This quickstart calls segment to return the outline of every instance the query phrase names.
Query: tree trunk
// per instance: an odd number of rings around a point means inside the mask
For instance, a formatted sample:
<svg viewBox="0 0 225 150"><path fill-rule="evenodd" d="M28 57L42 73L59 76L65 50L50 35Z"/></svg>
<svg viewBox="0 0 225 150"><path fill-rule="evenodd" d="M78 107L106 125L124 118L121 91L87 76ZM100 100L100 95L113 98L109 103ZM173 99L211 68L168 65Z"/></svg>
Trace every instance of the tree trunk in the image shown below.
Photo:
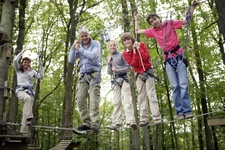
<svg viewBox="0 0 225 150"><path fill-rule="evenodd" d="M130 81L132 85L131 88L132 101L134 109L134 115L137 123L138 125L138 116L137 103L136 88L134 78L134 72L132 71L130 75L131 76ZM139 150L140 148L140 139L139 128L136 130L132 130L131 133L130 137L131 141L130 149L133 150Z"/></svg>
<svg viewBox="0 0 225 150"><path fill-rule="evenodd" d="M17 46L15 55L16 55L20 52L17 50L22 50L23 48L25 33L25 14L26 4L26 0L20 0L19 15L19 30L17 40ZM9 122L17 122L18 114L18 98L14 95L13 94L10 100L9 107ZM12 89L14 89L15 90L17 86L17 78L15 70L14 71L13 78ZM13 128L14 130L16 126L14 126Z"/></svg>
<svg viewBox="0 0 225 150"><path fill-rule="evenodd" d="M129 12L128 14L128 9L127 0L121 0L122 8L123 25L123 29L125 33L126 32L130 30L130 22L128 18L129 18L128 16ZM140 140L139 129L135 130L132 130L131 133L130 138L131 142L129 143L131 143L130 148L132 150L139 150L140 148ZM134 72L133 72L129 75L131 75L131 79L130 80L132 84L131 88L132 98L134 109L134 113L136 120L137 124L138 122L137 105L137 101L136 92L134 85L135 85L135 81L133 80L134 78ZM147 137L148 137L148 133L149 132L145 133Z"/></svg>
<svg viewBox="0 0 225 150"><path fill-rule="evenodd" d="M225 6L224 8L225 4L225 1L223 0L215 0L216 7L219 19L219 24L218 24L220 32L223 36L224 41L225 39L225 27L224 29L225 23Z"/></svg>
<svg viewBox="0 0 225 150"><path fill-rule="evenodd" d="M64 79L65 90L66 88L65 92L63 104L62 123L63 126L66 127L73 127L73 119L72 121L73 111L72 95L73 79L74 75L73 77L74 64L69 64L68 61L68 57L69 56L65 55L64 69L64 73L65 81ZM77 8L77 0L74 5L73 1L69 0L68 0L70 12L70 17L71 21L69 25L68 23L68 29L69 29L68 33L68 37L70 37L70 44L71 46L75 38L75 34L76 28L77 23L75 19L75 12L76 12L75 8ZM72 131L62 131L61 134L61 138L63 139L66 137L74 137L71 135L73 135ZM69 46L67 41L66 54L68 53Z"/></svg>
<svg viewBox="0 0 225 150"><path fill-rule="evenodd" d="M3 44L7 41L5 41L2 43L0 43L5 45L1 45L0 66L0 88L1 86L0 93L0 120L2 120L3 114L5 110L5 101L7 98L8 97L4 97L4 90L1 88L4 87L4 82L8 80L8 68L12 58L12 55L8 57L7 58L6 52L7 54L7 50L12 52L12 36L14 23L15 13L15 5L8 0L4 2L2 8L2 13L1 20L0 31L4 31L6 33L2 35L6 35L8 36L8 43L6 44ZM2 127L1 125L0 130L0 134L2 133L1 129Z"/></svg>
<svg viewBox="0 0 225 150"><path fill-rule="evenodd" d="M130 31L130 23L128 15L129 13L128 14L128 10L127 6L128 8L127 1L128 0L121 0L122 11L123 23L123 28L124 32L126 32Z"/></svg>
<svg viewBox="0 0 225 150"><path fill-rule="evenodd" d="M200 87L199 91L201 91L200 96L202 107L202 112L207 114L208 110L206 98L206 92L204 82L205 82L204 77L202 66L201 59L199 52L199 49L197 43L197 36L195 28L195 24L196 23L192 22L193 24L191 29L193 40L195 52L195 57L197 69L198 74L199 78L199 81ZM208 115L204 115L203 118L203 120L205 128L206 145L206 149L208 150L212 150L212 139L210 129L207 123L207 119Z"/></svg>

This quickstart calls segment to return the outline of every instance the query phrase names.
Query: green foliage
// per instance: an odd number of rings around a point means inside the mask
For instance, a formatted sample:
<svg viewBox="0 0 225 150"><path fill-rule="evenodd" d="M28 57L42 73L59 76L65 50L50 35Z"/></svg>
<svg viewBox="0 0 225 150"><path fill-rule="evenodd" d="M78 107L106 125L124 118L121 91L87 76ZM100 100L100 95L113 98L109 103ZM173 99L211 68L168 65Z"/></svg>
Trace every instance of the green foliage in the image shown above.
<svg viewBox="0 0 225 150"><path fill-rule="evenodd" d="M39 51L43 51L43 62L45 69L45 77L41 82L41 87L37 104L39 104L37 125L60 127L62 120L65 87L64 83L65 81L67 58L70 46L70 40L77 37L71 37L70 28L69 7L65 1L40 1L33 5L30 0L26 12L26 34L24 47L30 50L34 56L32 62L33 68L37 69L38 63L38 55ZM190 26L189 35L185 49L185 55L189 61L189 90L193 112L196 115L202 113L201 99L203 94L205 94L209 111L214 111L222 108L222 102L225 96L224 91L225 73L218 41L220 34L216 23L218 20L216 13L215 7L211 8L206 4L202 4L196 9ZM146 44L150 52L153 65L157 65L154 72L160 79L160 82L156 82L157 94L159 101L161 114L165 123L161 126L161 132L159 135L162 149L176 149L176 145L179 150L194 149L198 149L200 142L199 135L203 135L201 140L206 144L205 136L205 130L198 128L199 124L203 124L203 117L201 116L192 120L171 123L167 122L176 118L176 116L174 108L170 109L170 102L173 105L169 83L164 68L161 51L154 39L148 39L142 35L139 39ZM124 49L120 41L120 37L122 33L122 18L121 1L86 1L84 12L79 16L78 12L74 14L80 17L77 26L77 30L82 27L87 28L91 33L91 37L96 40L100 41L100 32L104 30L111 35L116 34L115 38L118 42L120 46L119 52ZM100 122L101 132L98 137L99 149L130 149L130 129L126 125L119 133L106 130L106 126L112 123L112 113L113 109L112 94L110 90L110 78L105 71L107 63L105 61L109 53L106 42L102 43L102 60L103 64L101 100L100 117ZM144 1L142 0L135 3L140 14L140 29L148 29L150 26L145 19L148 13L155 11L158 13L172 9L172 19L184 19L186 10L184 8L187 4L182 1ZM52 147L56 145L60 139L60 131L39 129L37 131L36 144L44 150ZM74 128L82 123L79 114L74 97L77 73L77 67L75 67L73 83L73 122ZM216 126L214 132L217 138L219 148L224 150L224 129ZM156 126L151 126L149 130L150 144L154 150L157 145L157 131ZM129 12L128 17L130 21L130 30L133 34L134 24L132 14L131 3L129 0L128 5ZM82 142L81 149L85 149L88 144L86 137L80 138L74 135L74 140ZM184 42L186 33L185 27L177 32L182 46ZM200 88L199 68L201 65L204 79L203 83L205 91ZM18 31L18 26L15 26L14 31L13 43L16 43ZM168 14L164 13L160 14L162 22L169 18ZM12 79L13 75L12 67L10 67L9 74L9 78ZM210 114L209 116L217 116L224 115L224 113ZM82 1L78 1L79 4L77 12L81 7ZM91 140L96 141L95 136L91 134ZM150 116L150 123L153 121ZM199 65L198 61L202 62Z"/></svg>

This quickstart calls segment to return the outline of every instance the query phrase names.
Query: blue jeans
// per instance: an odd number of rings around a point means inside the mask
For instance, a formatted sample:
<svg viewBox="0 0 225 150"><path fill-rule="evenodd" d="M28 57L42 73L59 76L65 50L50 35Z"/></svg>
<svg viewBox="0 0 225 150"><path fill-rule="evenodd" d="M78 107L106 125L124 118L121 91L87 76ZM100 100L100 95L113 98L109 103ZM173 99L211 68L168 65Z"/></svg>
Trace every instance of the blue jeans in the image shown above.
<svg viewBox="0 0 225 150"><path fill-rule="evenodd" d="M166 71L171 85L172 91L173 92L172 95L176 112L177 115L184 115L192 112L190 107L190 97L188 93L188 85L187 68L185 64L184 64L182 60L178 60L178 64L176 68L175 68L169 64L171 63L166 62Z"/></svg>

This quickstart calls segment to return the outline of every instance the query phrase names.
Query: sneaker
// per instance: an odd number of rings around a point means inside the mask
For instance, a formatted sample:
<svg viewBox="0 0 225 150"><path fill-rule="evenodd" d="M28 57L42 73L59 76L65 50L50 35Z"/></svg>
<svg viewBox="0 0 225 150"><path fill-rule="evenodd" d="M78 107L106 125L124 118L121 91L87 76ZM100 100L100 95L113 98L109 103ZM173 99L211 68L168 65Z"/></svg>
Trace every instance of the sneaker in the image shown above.
<svg viewBox="0 0 225 150"><path fill-rule="evenodd" d="M184 120L185 118L183 114L179 114L181 115L178 115L178 120Z"/></svg>
<svg viewBox="0 0 225 150"><path fill-rule="evenodd" d="M90 129L94 131L96 134L98 132L99 128L98 124L94 123L93 122Z"/></svg>
<svg viewBox="0 0 225 150"><path fill-rule="evenodd" d="M30 121L34 118L27 118L27 121Z"/></svg>
<svg viewBox="0 0 225 150"><path fill-rule="evenodd" d="M193 118L193 114L192 113L189 113L185 114L185 119Z"/></svg>
<svg viewBox="0 0 225 150"><path fill-rule="evenodd" d="M161 119L155 119L154 122L155 125L161 124L162 123Z"/></svg>
<svg viewBox="0 0 225 150"><path fill-rule="evenodd" d="M119 129L121 125L117 124L110 124L112 125L108 125L107 128L111 130L119 131Z"/></svg>
<svg viewBox="0 0 225 150"><path fill-rule="evenodd" d="M84 125L82 125L78 127L77 126L77 130L81 131L85 131L90 130L90 127L87 126L83 124Z"/></svg>
<svg viewBox="0 0 225 150"><path fill-rule="evenodd" d="M31 121L26 121L26 126L31 126L32 125Z"/></svg>
<svg viewBox="0 0 225 150"><path fill-rule="evenodd" d="M32 122L31 122L33 118L28 118L26 121L26 126L31 126L32 124Z"/></svg>
<svg viewBox="0 0 225 150"><path fill-rule="evenodd" d="M136 130L137 128L137 124L135 123L131 123L130 126L133 130Z"/></svg>
<svg viewBox="0 0 225 150"><path fill-rule="evenodd" d="M23 136L29 136L27 132L20 132L20 135Z"/></svg>
<svg viewBox="0 0 225 150"><path fill-rule="evenodd" d="M146 122L141 121L139 124L140 127L148 126L149 124L150 123Z"/></svg>

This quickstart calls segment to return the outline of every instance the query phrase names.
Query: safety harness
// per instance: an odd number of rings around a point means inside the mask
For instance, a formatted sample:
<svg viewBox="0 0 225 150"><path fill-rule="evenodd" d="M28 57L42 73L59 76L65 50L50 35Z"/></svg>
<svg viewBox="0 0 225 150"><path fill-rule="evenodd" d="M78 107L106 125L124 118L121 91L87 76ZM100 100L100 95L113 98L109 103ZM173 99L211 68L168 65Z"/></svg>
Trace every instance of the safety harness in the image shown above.
<svg viewBox="0 0 225 150"><path fill-rule="evenodd" d="M16 92L14 93L18 94L19 91L23 91L27 93L29 95L34 96L34 87L32 86L26 86L18 85L16 89Z"/></svg>
<svg viewBox="0 0 225 150"><path fill-rule="evenodd" d="M145 71L141 74L139 74L137 73L135 77L135 82L139 76L140 77L142 81L146 82L146 80L150 77L151 77L157 80L158 81L160 81L160 79L156 76L153 74L153 69L152 68L147 71Z"/></svg>
<svg viewBox="0 0 225 150"><path fill-rule="evenodd" d="M175 48L166 52L163 53L166 55L166 58L164 63L168 62L175 70L181 63L178 62L183 62L186 66L187 68L188 66L188 62L184 55L184 53L183 53L180 55L179 55L176 53L179 49L181 46L179 45L178 44ZM188 39L188 35L189 27L191 19L190 11L189 9L186 13L186 19L187 23L186 28L186 34L184 42L184 44L183 48L187 47L186 46L186 43ZM172 20L170 20L170 27L172 24ZM164 25L164 32L166 27ZM165 40L164 38L164 43L165 43L167 39ZM175 56L171 55L173 54L177 55ZM165 51L163 50L164 46L163 46L162 50ZM166 33L169 34L169 33L170 32ZM170 56L169 58L167 57Z"/></svg>
<svg viewBox="0 0 225 150"><path fill-rule="evenodd" d="M131 84L130 80L129 82L128 74L126 72L125 74L119 75L120 74L115 74L112 76L111 85L112 89L114 89L117 84L120 88L121 88L125 80L128 84L132 85ZM119 82L116 80L119 79L120 77L122 80L123 81Z"/></svg>
<svg viewBox="0 0 225 150"><path fill-rule="evenodd" d="M92 74L95 73L94 71L92 72L82 72L80 77L79 80L79 81L83 78L85 77L87 82L90 86L94 86L94 85L99 83L100 75L101 75L101 71L98 72L98 75L96 79ZM91 80L89 80L88 76L92 77L91 78ZM94 81L92 84L91 81L93 78L94 80Z"/></svg>

